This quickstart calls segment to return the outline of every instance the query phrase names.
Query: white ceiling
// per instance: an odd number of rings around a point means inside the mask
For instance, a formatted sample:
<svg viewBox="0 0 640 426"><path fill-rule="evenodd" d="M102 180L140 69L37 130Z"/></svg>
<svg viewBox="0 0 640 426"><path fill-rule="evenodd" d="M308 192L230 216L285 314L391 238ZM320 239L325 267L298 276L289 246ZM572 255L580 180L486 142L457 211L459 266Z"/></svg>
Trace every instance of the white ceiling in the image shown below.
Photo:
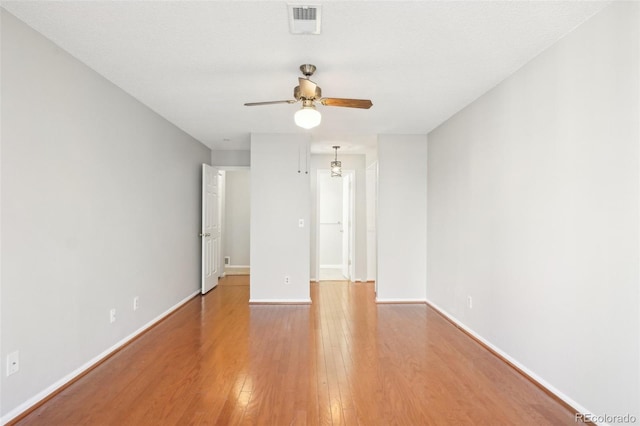
<svg viewBox="0 0 640 426"><path fill-rule="evenodd" d="M312 152L332 152L330 146L338 143L348 152L359 152L375 144L377 133L423 134L430 131L607 5L604 1L385 1L336 1L290 2L322 5L322 35L290 35L286 1L2 1L3 7L180 128L213 149L249 149L250 132L305 132L294 125L293 116L300 104L245 107L244 102L291 99L303 63L313 63L319 68L312 78L322 88L323 96L372 99L373 108L365 110L318 106L324 118L321 125L312 131Z"/></svg>

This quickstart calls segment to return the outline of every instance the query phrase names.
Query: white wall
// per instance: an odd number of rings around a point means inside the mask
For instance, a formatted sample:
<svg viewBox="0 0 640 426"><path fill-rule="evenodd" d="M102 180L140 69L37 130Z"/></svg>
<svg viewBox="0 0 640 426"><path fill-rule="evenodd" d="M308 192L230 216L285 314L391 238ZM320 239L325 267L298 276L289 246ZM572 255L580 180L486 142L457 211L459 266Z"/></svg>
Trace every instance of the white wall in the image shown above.
<svg viewBox="0 0 640 426"><path fill-rule="evenodd" d="M251 259L250 302L310 302L309 253L310 219L309 210L310 186L307 153L309 149L310 138L308 134L251 134L251 228L250 232L251 246L250 253ZM290 277L290 284L284 284L285 275ZM304 220L304 227L299 227L299 219Z"/></svg>
<svg viewBox="0 0 640 426"><path fill-rule="evenodd" d="M250 170L229 170L225 172L226 179L225 196L224 254L224 256L230 256L230 266L250 266Z"/></svg>
<svg viewBox="0 0 640 426"><path fill-rule="evenodd" d="M9 14L1 9L1 91L2 266L1 337L1 413L3 423L24 410L161 315L197 292L199 285L200 251L200 164L211 161L209 150ZM5 377L6 354L19 350L20 372ZM109 309L116 308L116 323L109 324ZM133 296L140 296L140 309L132 311Z"/></svg>
<svg viewBox="0 0 640 426"><path fill-rule="evenodd" d="M355 219L356 223L355 230L355 254L355 277L352 278L353 281L366 281L367 276L366 239L366 187L365 164L365 155L352 155L354 154L342 155L338 154L338 158L342 163L343 170L353 170L355 174ZM311 156L311 169L310 173L311 181L311 220L312 224L311 229L311 275L315 281L318 277L316 274L317 269L316 256L318 243L317 238L317 208L318 204L317 195L317 170L329 169L330 162L334 159L334 155L323 155L315 154Z"/></svg>
<svg viewBox="0 0 640 426"><path fill-rule="evenodd" d="M387 301L426 301L426 260L427 170L427 135L378 135L378 146L379 178L378 183L377 274L377 300L382 302Z"/></svg>
<svg viewBox="0 0 640 426"><path fill-rule="evenodd" d="M375 149L368 149L365 154L365 164L367 169L377 164L378 158L378 154L377 147L376 145Z"/></svg>
<svg viewBox="0 0 640 426"><path fill-rule="evenodd" d="M640 5L636 3L614 3L485 95L429 134L428 169L428 299L564 396L576 408L598 414L640 416L639 238L639 175ZM473 309L466 307L468 295L473 297Z"/></svg>
<svg viewBox="0 0 640 426"><path fill-rule="evenodd" d="M211 153L211 164L215 166L224 166L241 167L250 166L250 159L251 155L250 151L246 150L213 150Z"/></svg>

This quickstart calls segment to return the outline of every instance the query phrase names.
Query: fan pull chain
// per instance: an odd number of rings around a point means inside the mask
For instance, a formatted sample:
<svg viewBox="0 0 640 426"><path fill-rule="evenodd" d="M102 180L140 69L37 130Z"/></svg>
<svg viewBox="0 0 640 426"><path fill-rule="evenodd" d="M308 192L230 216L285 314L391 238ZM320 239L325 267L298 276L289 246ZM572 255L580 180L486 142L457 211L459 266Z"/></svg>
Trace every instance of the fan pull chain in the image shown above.
<svg viewBox="0 0 640 426"><path fill-rule="evenodd" d="M305 174L308 174L309 172L309 165L310 149L310 145L308 142L305 146L305 170L306 168Z"/></svg>

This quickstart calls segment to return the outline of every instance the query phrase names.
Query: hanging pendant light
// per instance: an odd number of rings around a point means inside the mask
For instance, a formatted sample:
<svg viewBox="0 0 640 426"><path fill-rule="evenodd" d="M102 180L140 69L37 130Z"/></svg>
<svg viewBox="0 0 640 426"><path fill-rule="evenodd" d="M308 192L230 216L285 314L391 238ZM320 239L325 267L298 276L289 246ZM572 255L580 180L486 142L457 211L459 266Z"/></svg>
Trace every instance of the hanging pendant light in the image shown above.
<svg viewBox="0 0 640 426"><path fill-rule="evenodd" d="M339 146L334 146L332 147L335 151L335 157L334 161L331 162L331 177L341 177L342 175L341 161L337 161L337 150L341 147Z"/></svg>

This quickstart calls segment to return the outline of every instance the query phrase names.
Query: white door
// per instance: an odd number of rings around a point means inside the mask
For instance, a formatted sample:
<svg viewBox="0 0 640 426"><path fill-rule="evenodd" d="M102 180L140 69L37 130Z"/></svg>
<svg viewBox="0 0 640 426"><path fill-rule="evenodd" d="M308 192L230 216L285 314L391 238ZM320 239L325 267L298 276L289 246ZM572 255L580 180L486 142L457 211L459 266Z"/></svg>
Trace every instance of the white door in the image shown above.
<svg viewBox="0 0 640 426"><path fill-rule="evenodd" d="M351 255L351 229L352 225L351 214L351 174L343 173L342 182L343 186L342 197L343 195L342 212L342 228L343 232L342 237L342 242L343 246L342 251L342 273L348 280L352 280L351 267L352 260Z"/></svg>
<svg viewBox="0 0 640 426"><path fill-rule="evenodd" d="M366 170L366 200L367 222L367 281L376 281L377 261L376 256L377 252L376 247L376 220L377 198L377 165L375 163Z"/></svg>
<svg viewBox="0 0 640 426"><path fill-rule="evenodd" d="M202 230L200 234L201 240L202 263L201 266L201 293L205 294L217 285L220 265L219 258L221 234L219 195L219 177L218 170L208 165L203 164L202 175Z"/></svg>

